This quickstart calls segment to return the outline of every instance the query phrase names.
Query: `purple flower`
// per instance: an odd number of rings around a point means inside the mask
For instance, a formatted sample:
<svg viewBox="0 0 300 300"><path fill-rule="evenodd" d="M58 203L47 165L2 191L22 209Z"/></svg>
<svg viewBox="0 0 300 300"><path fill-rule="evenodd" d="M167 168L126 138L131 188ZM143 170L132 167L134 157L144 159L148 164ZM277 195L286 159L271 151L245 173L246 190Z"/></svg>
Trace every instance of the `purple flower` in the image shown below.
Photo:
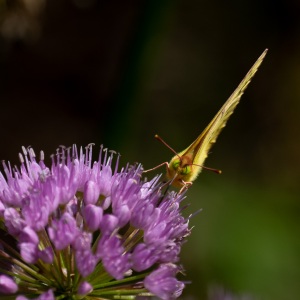
<svg viewBox="0 0 300 300"><path fill-rule="evenodd" d="M38 300L55 300L55 298L52 290L51 289L43 293L39 296L33 299ZM21 295L17 297L16 300L29 300L28 298L22 295Z"/></svg>
<svg viewBox="0 0 300 300"><path fill-rule="evenodd" d="M135 248L132 255L133 267L135 270L140 272L149 268L159 260L159 255L156 250L156 247L154 246L149 245L149 246L144 243L139 243Z"/></svg>
<svg viewBox="0 0 300 300"><path fill-rule="evenodd" d="M21 166L12 168L9 163L3 163L4 175L0 172L0 227L4 229L9 239L0 236L0 249L1 269L4 274L0 276L0 294L12 294L19 300L32 299L47 300L88 296L91 299L128 295L135 296L152 295L165 299L174 299L180 296L185 284L176 278L179 268L177 264L182 244L190 233L188 222L181 214L180 204L184 195L172 192L162 193L159 175L148 182L141 179L143 171L141 165L127 166L118 171L119 155L113 167L113 153L101 147L98 161L92 162L92 145L78 149L75 145L70 148L60 147L52 158L52 163L48 168L45 164L43 151L38 162L33 149L23 149L23 153L19 155ZM7 240L12 241L12 245L8 244Z"/></svg>
<svg viewBox="0 0 300 300"><path fill-rule="evenodd" d="M78 269L78 270L83 277L86 277L91 274L94 270L97 262L95 257L89 248L85 249L87 250L77 250L75 253L76 265Z"/></svg>
<svg viewBox="0 0 300 300"><path fill-rule="evenodd" d="M18 287L16 283L9 277L5 275L0 275L0 294L15 294L18 289Z"/></svg>
<svg viewBox="0 0 300 300"><path fill-rule="evenodd" d="M72 216L67 212L65 212L60 218L56 220L56 219L52 220L52 225L48 228L48 232L50 239L58 250L61 250L65 248L71 244L76 237L78 233L78 227L77 229L75 218Z"/></svg>
<svg viewBox="0 0 300 300"><path fill-rule="evenodd" d="M78 288L78 294L81 295L86 295L90 293L91 291L92 293L93 287L87 282L85 281L81 283Z"/></svg>
<svg viewBox="0 0 300 300"><path fill-rule="evenodd" d="M178 298L181 294L184 287L184 284L176 279L175 276L178 271L178 267L172 264L161 264L159 268L146 277L144 281L145 287L151 292L159 297L164 300L169 300Z"/></svg>

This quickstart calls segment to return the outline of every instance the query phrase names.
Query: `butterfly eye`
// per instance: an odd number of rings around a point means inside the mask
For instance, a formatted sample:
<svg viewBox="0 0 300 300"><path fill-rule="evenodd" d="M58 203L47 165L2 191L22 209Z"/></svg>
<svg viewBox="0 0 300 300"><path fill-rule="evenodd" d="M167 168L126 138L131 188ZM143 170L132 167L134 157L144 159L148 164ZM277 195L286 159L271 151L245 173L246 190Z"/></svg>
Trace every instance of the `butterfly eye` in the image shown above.
<svg viewBox="0 0 300 300"><path fill-rule="evenodd" d="M175 159L172 165L172 167L176 170L177 170L180 164L180 160L178 158L176 161Z"/></svg>
<svg viewBox="0 0 300 300"><path fill-rule="evenodd" d="M186 175L190 173L191 173L191 166L190 165L186 165L181 172L181 175Z"/></svg>

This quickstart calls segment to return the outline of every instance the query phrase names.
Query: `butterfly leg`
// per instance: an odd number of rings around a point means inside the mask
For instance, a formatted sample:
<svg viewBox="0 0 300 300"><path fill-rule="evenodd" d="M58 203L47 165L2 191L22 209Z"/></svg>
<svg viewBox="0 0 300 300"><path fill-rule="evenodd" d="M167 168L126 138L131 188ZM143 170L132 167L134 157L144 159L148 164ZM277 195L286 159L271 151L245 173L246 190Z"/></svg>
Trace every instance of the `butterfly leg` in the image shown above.
<svg viewBox="0 0 300 300"><path fill-rule="evenodd" d="M193 183L194 182L186 182L182 180L180 180L183 185L179 192L180 195L182 193L189 188Z"/></svg>

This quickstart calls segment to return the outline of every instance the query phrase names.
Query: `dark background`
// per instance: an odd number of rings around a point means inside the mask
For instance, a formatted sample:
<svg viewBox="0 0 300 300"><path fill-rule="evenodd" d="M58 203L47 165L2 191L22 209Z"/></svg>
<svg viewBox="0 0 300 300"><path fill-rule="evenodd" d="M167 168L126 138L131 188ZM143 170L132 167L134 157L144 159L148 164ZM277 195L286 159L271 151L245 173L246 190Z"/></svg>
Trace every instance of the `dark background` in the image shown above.
<svg viewBox="0 0 300 300"><path fill-rule="evenodd" d="M191 204L187 215L200 208L204 210L192 219L193 233L183 248L182 261L187 274L184 280L193 282L185 289L182 299L207 299L208 290L217 285L237 295L249 294L258 299L296 299L300 292L299 282L300 276L299 198L300 102L300 5L298 0L250 1L142 0L138 1L68 0L0 0L0 131L1 137L0 158L16 163L21 146L33 146L37 153L43 148L48 158L61 145L96 143L97 147L101 144L122 154L121 164L138 161L147 169L171 159L172 153L152 137L158 132L175 150L181 151L197 137L235 88L264 49L269 47L269 52L263 64L247 90L235 112L211 153L205 165L223 170L221 177L205 170L188 192L186 202Z"/></svg>

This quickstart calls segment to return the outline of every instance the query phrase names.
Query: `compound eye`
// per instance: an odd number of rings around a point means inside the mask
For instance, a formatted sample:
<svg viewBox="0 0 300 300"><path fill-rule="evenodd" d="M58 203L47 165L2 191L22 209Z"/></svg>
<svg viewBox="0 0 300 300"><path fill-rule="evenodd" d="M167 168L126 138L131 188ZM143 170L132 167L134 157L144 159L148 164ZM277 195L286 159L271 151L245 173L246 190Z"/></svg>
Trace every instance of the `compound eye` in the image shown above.
<svg viewBox="0 0 300 300"><path fill-rule="evenodd" d="M191 173L191 166L190 165L186 165L182 170L181 175L186 175L190 173Z"/></svg>
<svg viewBox="0 0 300 300"><path fill-rule="evenodd" d="M180 164L180 160L178 159L174 160L174 162L172 164L173 169L174 167L174 170L177 170Z"/></svg>

